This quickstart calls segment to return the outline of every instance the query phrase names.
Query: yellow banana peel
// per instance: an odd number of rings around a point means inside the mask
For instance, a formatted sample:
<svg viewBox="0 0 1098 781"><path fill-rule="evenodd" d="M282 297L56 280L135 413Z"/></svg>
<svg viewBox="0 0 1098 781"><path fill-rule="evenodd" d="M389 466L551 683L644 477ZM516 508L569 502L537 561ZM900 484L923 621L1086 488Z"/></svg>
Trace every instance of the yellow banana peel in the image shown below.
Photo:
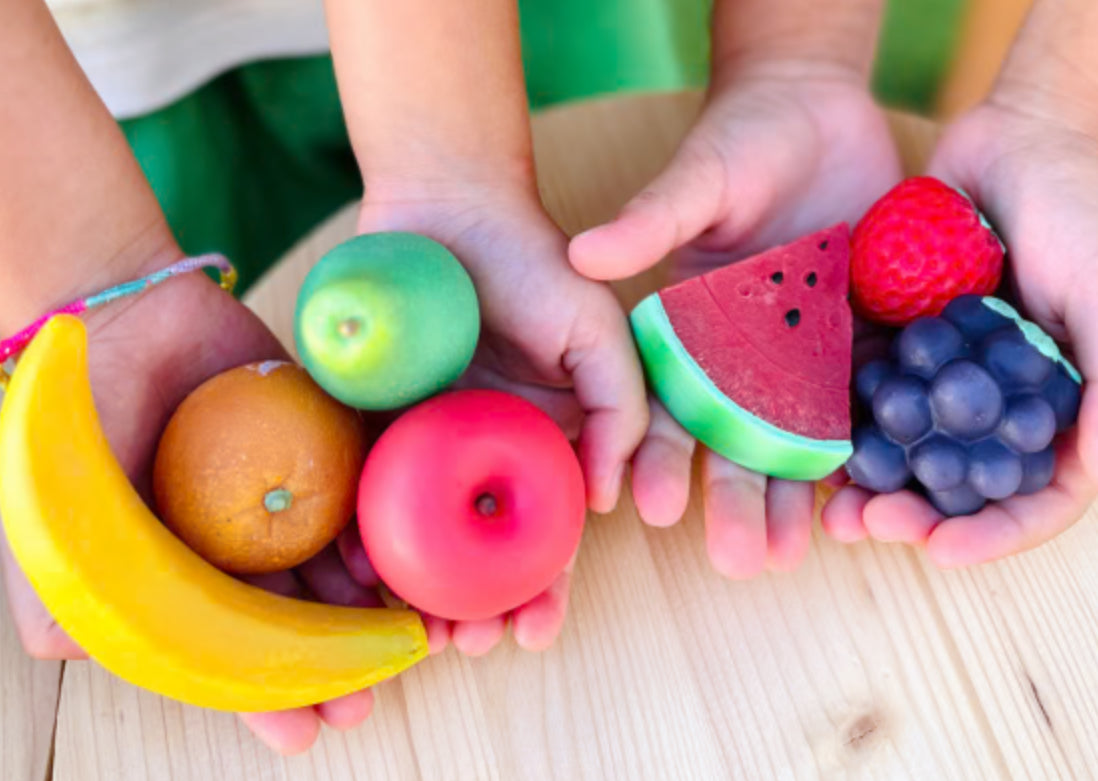
<svg viewBox="0 0 1098 781"><path fill-rule="evenodd" d="M172 698L203 707L240 711L277 710L316 703L362 689L400 672L427 656L426 634L420 617L413 611L328 606L274 595L236 580L201 559L168 531L142 501L111 451L97 418L88 377L86 330L80 319L67 315L53 318L33 341L18 364L0 410L0 517L16 559L57 623L101 665L131 683Z"/></svg>

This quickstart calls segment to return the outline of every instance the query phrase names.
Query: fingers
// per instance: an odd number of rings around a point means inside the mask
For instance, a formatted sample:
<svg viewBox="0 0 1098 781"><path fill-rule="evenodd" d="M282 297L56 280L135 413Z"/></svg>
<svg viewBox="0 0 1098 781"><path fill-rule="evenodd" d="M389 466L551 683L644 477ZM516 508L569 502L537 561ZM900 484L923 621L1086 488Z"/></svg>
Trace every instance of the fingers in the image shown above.
<svg viewBox="0 0 1098 781"><path fill-rule="evenodd" d="M562 360L563 367L572 377L575 394L585 413L578 449L579 456L587 483L588 505L594 512L605 513L613 509L618 499L625 467L648 428L648 410L643 376L627 325L616 303L607 290L597 311L587 310L581 327L573 334Z"/></svg>
<svg viewBox="0 0 1098 781"><path fill-rule="evenodd" d="M2 533L0 533L0 555L2 559L5 589L13 620L22 645L27 654L34 658L54 660L65 659L86 659L87 655L64 631L54 620L40 600L15 560Z"/></svg>
<svg viewBox="0 0 1098 781"><path fill-rule="evenodd" d="M569 260L578 272L593 279L608 280L629 277L654 265L669 253L699 235L716 221L722 209L725 184L723 179L724 163L710 147L688 140L665 170L626 205L615 220L575 236L569 245Z"/></svg>
<svg viewBox="0 0 1098 781"><path fill-rule="evenodd" d="M546 591L528 603L515 610L512 617L512 630L516 643L527 651L538 652L549 648L560 633L566 616L569 600L571 580L571 572L575 556L573 560Z"/></svg>
<svg viewBox="0 0 1098 781"><path fill-rule="evenodd" d="M1077 431L1064 438L1057 449L1057 469L1052 481L1047 488L1035 494L1015 497L989 505L973 516L947 519L934 528L927 542L927 554L935 565L947 568L973 565L1000 558L1033 548L1057 535L1080 519L1098 492L1080 457Z"/></svg>
<svg viewBox="0 0 1098 781"><path fill-rule="evenodd" d="M935 527L942 519L943 515L933 508L927 500L910 491L900 491L896 493L875 496L866 503L863 514L865 527L871 537L882 542L896 542L917 545L924 544Z"/></svg>
<svg viewBox="0 0 1098 781"><path fill-rule="evenodd" d="M421 614L427 636L429 655L435 655L443 653L451 640L452 630L451 622L444 619L426 614Z"/></svg>
<svg viewBox="0 0 1098 781"><path fill-rule="evenodd" d="M767 568L772 571L791 572L802 562L810 546L815 497L815 484L810 482L770 479L767 484L765 507L767 523Z"/></svg>
<svg viewBox="0 0 1098 781"><path fill-rule="evenodd" d="M498 616L492 618L475 621L460 621L454 623L452 631L452 641L457 650L465 655L474 657L486 654L502 640L506 629L506 616Z"/></svg>
<svg viewBox="0 0 1098 781"><path fill-rule="evenodd" d="M346 731L355 728L364 722L372 713L374 698L372 691L367 689L349 694L327 702L318 704L314 708L316 713L323 722L340 731Z"/></svg>
<svg viewBox="0 0 1098 781"><path fill-rule="evenodd" d="M1098 330L1091 321L1098 304L1088 293L1090 289L1081 285L1078 289L1082 292L1070 300L1066 319L1079 369L1085 378L1098 378ZM1083 394L1077 425L1079 451L1082 463L1092 482L1098 484L1098 392L1091 383L1084 385Z"/></svg>
<svg viewBox="0 0 1098 781"><path fill-rule="evenodd" d="M264 590L287 597L302 599L306 597L304 588L292 571L284 571L280 572L252 575L240 575L239 579Z"/></svg>
<svg viewBox="0 0 1098 781"><path fill-rule="evenodd" d="M316 597L323 602L335 605L363 607L382 607L383 603L376 591L360 584L348 571L343 562L337 544L333 543L324 548L321 552L298 567L297 573Z"/></svg>
<svg viewBox="0 0 1098 781"><path fill-rule="evenodd" d="M638 513L645 522L653 526L664 527L675 524L686 511L690 492L692 457L696 441L671 416L657 400L649 399L650 421L648 431L633 460L632 482L634 499Z"/></svg>
<svg viewBox="0 0 1098 781"><path fill-rule="evenodd" d="M866 539L868 535L863 519L865 507L873 495L864 489L854 485L848 485L839 489L827 502L822 510L821 523L826 533L839 542L852 543Z"/></svg>
<svg viewBox="0 0 1098 781"><path fill-rule="evenodd" d="M304 752L312 746L319 734L321 724L317 712L311 707L303 707L289 710L259 713L243 713L239 714L242 721L261 741L277 753L288 756Z"/></svg>
<svg viewBox="0 0 1098 781"><path fill-rule="evenodd" d="M348 573L358 584L368 589L375 589L381 582L370 561L361 539L358 523L352 520L337 538L336 542L340 556Z"/></svg>
<svg viewBox="0 0 1098 781"><path fill-rule="evenodd" d="M703 466L704 509L707 551L714 569L723 576L732 579L748 579L761 573L767 559L766 499L766 477L750 471L721 457L710 451L705 451Z"/></svg>

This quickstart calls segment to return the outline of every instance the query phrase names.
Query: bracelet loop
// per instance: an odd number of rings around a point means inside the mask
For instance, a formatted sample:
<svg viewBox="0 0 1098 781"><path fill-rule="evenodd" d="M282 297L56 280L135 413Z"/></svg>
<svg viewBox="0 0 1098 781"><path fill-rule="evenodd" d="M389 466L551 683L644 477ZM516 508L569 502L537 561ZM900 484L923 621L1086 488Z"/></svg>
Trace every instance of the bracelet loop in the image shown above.
<svg viewBox="0 0 1098 781"><path fill-rule="evenodd" d="M125 297L132 296L175 276L206 268L216 268L219 273L219 284L223 290L232 293L238 278L236 270L224 256L216 253L210 253L181 260L163 269L137 279L122 283L90 296L69 303L51 311L14 335L0 342L0 391L5 390L11 378L7 367L9 361L17 356L29 343L50 318L59 314L79 314Z"/></svg>

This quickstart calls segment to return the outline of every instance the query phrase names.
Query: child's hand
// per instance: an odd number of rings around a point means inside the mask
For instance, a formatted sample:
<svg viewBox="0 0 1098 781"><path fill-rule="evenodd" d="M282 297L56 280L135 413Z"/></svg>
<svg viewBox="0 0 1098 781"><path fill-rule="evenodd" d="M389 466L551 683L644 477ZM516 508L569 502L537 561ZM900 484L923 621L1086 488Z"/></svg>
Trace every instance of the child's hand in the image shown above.
<svg viewBox="0 0 1098 781"><path fill-rule="evenodd" d="M615 279L641 272L672 251L674 278L682 279L843 220L852 221L900 178L899 164L885 119L857 75L816 63L766 62L736 74L729 84L712 92L699 120L663 173L630 202L614 221L573 238L569 253L574 268L594 279ZM765 479L707 451L704 460L703 489L709 556L715 568L729 578L747 578L765 569L786 570L796 567L808 548L813 508L813 484ZM668 526L682 517L688 498L693 440L654 402L651 427L633 462L633 492L641 517L651 525Z"/></svg>
<svg viewBox="0 0 1098 781"><path fill-rule="evenodd" d="M200 274L190 274L163 284L131 300L118 302L88 315L91 379L102 426L119 460L143 495L149 498L152 463L161 432L178 403L205 379L229 368L256 360L284 357L284 350L256 316ZM246 714L241 716L263 741L281 753L295 753L311 746L323 721L340 729L352 728L368 716L373 696L368 690L312 707L265 714ZM86 656L52 619L18 567L0 533L6 592L17 631L28 654L40 659L78 659ZM331 548L296 571L258 579L257 584L288 595L300 595L302 581L317 599L337 604L377 604L375 596L353 582ZM174 250L150 265L149 269L164 267L179 257Z"/></svg>
<svg viewBox="0 0 1098 781"><path fill-rule="evenodd" d="M617 503L624 467L648 427L643 380L622 310L607 287L580 277L566 262L567 240L543 210L532 184L456 182L408 193L368 187L359 222L359 231L407 230L432 237L450 248L471 273L481 305L483 335L472 365L459 384L463 386L490 387L520 394L550 414L577 443L591 510L608 513ZM517 644L532 651L549 647L559 632L567 610L570 566L546 592L510 614ZM482 621L450 623L428 618L428 629L433 652L452 639L460 651L474 656L489 651L505 634L507 615Z"/></svg>
<svg viewBox="0 0 1098 781"><path fill-rule="evenodd" d="M996 227L1007 246L1012 289L1023 313L1072 350L1084 378L1098 378L1098 234L1098 129L1056 119L1050 112L1028 113L1015 102L992 102L975 109L946 130L928 172L969 192ZM824 525L837 539L856 540L868 536L884 541L900 541L926 547L930 560L942 567L964 566L999 558L1034 547L1056 535L1079 519L1098 492L1098 392L1086 386L1078 426L1059 444L1057 470L1050 486L1041 492L991 504L973 516L946 520L924 500L909 492L874 497L859 487L842 488L824 509Z"/></svg>

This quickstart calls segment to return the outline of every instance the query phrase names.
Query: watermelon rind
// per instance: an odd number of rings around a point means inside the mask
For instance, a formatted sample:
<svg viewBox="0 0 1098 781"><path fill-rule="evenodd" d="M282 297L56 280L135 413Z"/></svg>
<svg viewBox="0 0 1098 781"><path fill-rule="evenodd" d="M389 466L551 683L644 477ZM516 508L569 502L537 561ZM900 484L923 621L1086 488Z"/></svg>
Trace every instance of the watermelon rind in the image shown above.
<svg viewBox="0 0 1098 781"><path fill-rule="evenodd" d="M853 452L851 440L821 440L790 433L746 410L720 391L683 345L671 324L658 294L651 294L635 307L630 316L631 325L648 380L656 395L675 419L702 444L731 461L759 473L790 480L817 480L826 477L844 464Z"/></svg>

